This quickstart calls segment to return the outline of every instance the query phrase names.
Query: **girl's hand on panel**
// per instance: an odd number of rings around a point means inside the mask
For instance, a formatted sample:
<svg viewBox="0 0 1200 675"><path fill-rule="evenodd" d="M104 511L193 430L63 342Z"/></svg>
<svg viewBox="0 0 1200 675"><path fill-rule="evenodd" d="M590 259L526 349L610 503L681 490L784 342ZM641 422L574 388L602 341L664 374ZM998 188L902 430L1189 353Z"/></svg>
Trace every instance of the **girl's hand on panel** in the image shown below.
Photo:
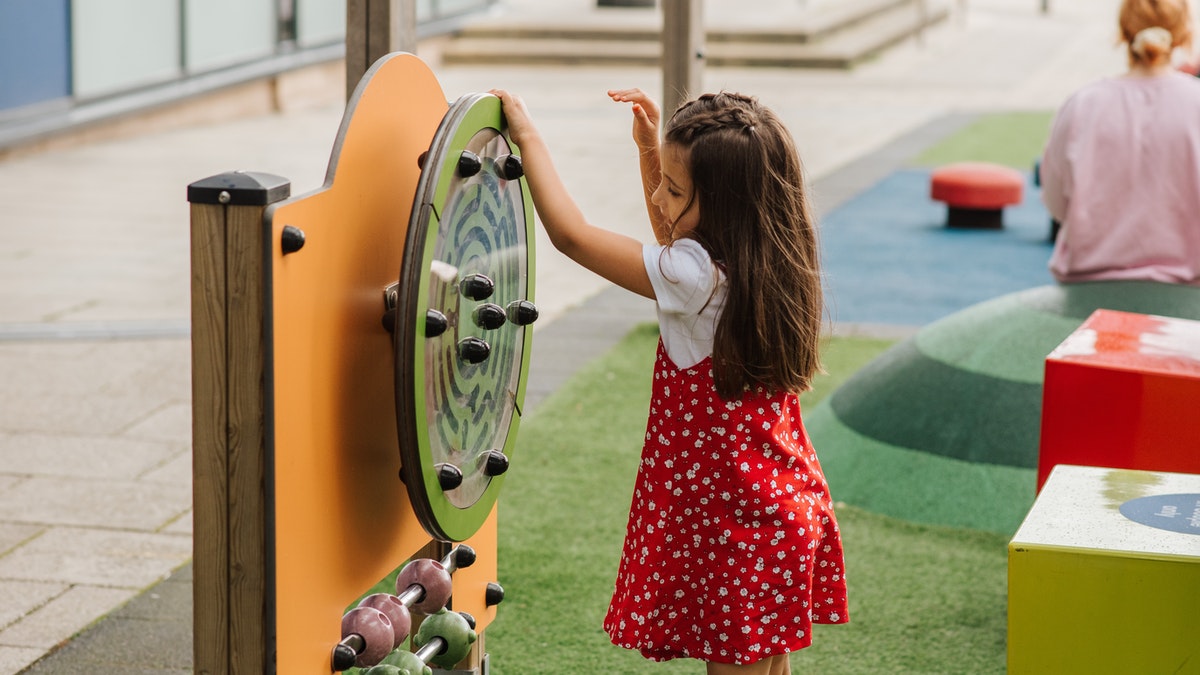
<svg viewBox="0 0 1200 675"><path fill-rule="evenodd" d="M488 92L501 100L503 113L507 123L509 135L516 144L520 147L530 136L535 135L537 131L523 99L505 90L493 89Z"/></svg>

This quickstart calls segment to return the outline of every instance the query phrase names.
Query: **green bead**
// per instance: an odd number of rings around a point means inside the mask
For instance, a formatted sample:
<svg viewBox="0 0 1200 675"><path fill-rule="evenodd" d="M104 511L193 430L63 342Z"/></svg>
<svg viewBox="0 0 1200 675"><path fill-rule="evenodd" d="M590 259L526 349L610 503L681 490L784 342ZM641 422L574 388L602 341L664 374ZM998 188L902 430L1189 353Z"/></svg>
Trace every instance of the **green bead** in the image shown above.
<svg viewBox="0 0 1200 675"><path fill-rule="evenodd" d="M400 675L432 675L432 670L422 661L415 654L404 649L397 649L387 656L381 663L398 668Z"/></svg>
<svg viewBox="0 0 1200 675"><path fill-rule="evenodd" d="M427 644L436 637L441 637L446 643L445 651L431 658L431 663L447 668L451 668L466 657L469 653L472 645L478 638L477 634L470 626L462 615L443 609L425 618L414 638L414 643L418 648Z"/></svg>

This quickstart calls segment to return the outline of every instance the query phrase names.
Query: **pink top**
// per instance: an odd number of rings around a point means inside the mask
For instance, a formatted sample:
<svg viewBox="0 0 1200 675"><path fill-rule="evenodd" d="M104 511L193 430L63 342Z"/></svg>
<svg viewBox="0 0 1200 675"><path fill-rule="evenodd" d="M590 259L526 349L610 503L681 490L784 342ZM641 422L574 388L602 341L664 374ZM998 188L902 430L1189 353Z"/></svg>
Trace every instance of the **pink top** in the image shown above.
<svg viewBox="0 0 1200 675"><path fill-rule="evenodd" d="M1066 101L1056 116L1041 164L1042 197L1052 216L1063 225L1050 261L1050 270L1060 282L1129 279L1200 285L1200 80L1182 73L1172 72L1156 77L1123 76L1101 80L1082 88Z"/></svg>

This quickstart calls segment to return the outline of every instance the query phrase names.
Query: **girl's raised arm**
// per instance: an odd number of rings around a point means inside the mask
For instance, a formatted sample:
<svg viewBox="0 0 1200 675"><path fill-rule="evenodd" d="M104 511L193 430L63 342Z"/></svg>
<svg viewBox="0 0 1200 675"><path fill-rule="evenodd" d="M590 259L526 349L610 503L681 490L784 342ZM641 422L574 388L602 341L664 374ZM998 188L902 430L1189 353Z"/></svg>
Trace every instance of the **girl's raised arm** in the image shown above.
<svg viewBox="0 0 1200 675"><path fill-rule="evenodd" d="M533 123L522 100L504 90L491 90L501 99L511 138L519 147L525 174L537 213L554 246L577 263L616 284L648 298L655 298L654 291L642 259L642 243L631 237L594 226L587 222L579 208L564 186L553 164L549 150Z"/></svg>
<svg viewBox="0 0 1200 675"><path fill-rule="evenodd" d="M663 244L669 243L670 239L669 229L661 212L651 199L661 181L660 148L659 128L661 116L659 105L639 88L632 89L608 90L608 94L615 102L632 102L633 124L633 137L639 151L639 162L647 211L654 235L658 243Z"/></svg>

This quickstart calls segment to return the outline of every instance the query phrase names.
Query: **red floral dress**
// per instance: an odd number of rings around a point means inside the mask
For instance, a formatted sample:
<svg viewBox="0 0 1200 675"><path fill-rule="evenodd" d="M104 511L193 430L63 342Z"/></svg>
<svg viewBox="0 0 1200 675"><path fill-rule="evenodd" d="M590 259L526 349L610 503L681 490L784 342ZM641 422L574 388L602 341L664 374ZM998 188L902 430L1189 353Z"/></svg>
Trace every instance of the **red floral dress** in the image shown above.
<svg viewBox="0 0 1200 675"><path fill-rule="evenodd" d="M739 401L725 403L716 394L709 357L689 369L677 369L659 342L649 419L615 591L603 625L614 643L657 661L683 657L715 662L745 664L807 647L811 642L811 623L845 623L848 617L842 545L827 484L803 426L796 395L751 392Z"/></svg>

